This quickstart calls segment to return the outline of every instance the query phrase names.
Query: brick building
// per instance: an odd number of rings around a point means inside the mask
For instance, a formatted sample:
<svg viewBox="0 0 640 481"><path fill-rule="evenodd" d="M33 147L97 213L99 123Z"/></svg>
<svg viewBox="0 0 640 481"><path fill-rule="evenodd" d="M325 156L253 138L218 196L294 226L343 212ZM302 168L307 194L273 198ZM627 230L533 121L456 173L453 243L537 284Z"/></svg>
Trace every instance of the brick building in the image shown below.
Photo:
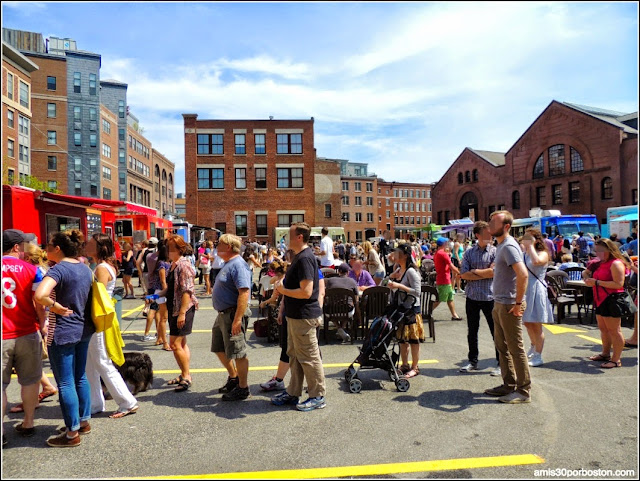
<svg viewBox="0 0 640 481"><path fill-rule="evenodd" d="M100 109L100 140L101 144L100 149L101 195L102 199L117 200L118 190L118 123L116 114L101 104Z"/></svg>
<svg viewBox="0 0 640 481"><path fill-rule="evenodd" d="M506 153L500 153L465 149L434 187L433 197L437 223L472 215L477 219L487 219L492 211L505 208L511 211L516 218L528 217L529 210L536 207L558 210L563 214L595 214L601 223L606 223L606 211L609 207L637 204L638 152L637 112L626 114L589 107L553 101L547 107Z"/></svg>
<svg viewBox="0 0 640 481"><path fill-rule="evenodd" d="M420 238L425 236L425 229L432 221L432 192L433 184L414 183L388 182L378 178L378 197L377 201L378 231L389 230L394 238L406 238L410 235Z"/></svg>
<svg viewBox="0 0 640 481"><path fill-rule="evenodd" d="M222 231L232 233L244 238L255 238L259 241L273 241L274 228L279 226L288 227L292 222L304 221L312 225L316 225L314 119L307 120L198 120L197 114L183 114L185 143L185 180L187 221L196 225L216 227Z"/></svg>
<svg viewBox="0 0 640 481"><path fill-rule="evenodd" d="M152 194L153 201L152 205L161 215L170 214L175 214L174 178L175 164L169 160L156 149L152 149L153 179L154 188Z"/></svg>
<svg viewBox="0 0 640 481"><path fill-rule="evenodd" d="M2 154L3 170L6 170L6 182L13 185L24 175L31 175L31 136L32 100L32 74L38 70L38 66L14 48L2 41L2 128L3 136Z"/></svg>
<svg viewBox="0 0 640 481"><path fill-rule="evenodd" d="M137 119L131 115L127 115L128 124L127 129L127 162L126 181L128 189L128 201L146 206L152 207L152 195L153 185L152 174L153 170L151 155L152 145L138 130L138 126ZM123 134L119 130L119 135L120 141L125 139L120 137Z"/></svg>
<svg viewBox="0 0 640 481"><path fill-rule="evenodd" d="M31 135L31 174L39 180L47 183L49 188L58 190L65 193L68 191L68 118L67 95L67 71L66 58L42 53L24 52L26 56L40 68L32 74L32 109L33 113Z"/></svg>

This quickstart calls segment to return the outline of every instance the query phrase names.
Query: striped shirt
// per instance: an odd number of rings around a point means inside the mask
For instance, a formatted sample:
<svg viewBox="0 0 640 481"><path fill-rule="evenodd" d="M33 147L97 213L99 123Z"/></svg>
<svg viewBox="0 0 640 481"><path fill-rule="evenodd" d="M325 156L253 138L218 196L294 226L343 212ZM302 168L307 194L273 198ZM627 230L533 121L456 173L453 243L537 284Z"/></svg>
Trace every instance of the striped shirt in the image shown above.
<svg viewBox="0 0 640 481"><path fill-rule="evenodd" d="M483 250L477 243L464 253L461 269L461 275L474 269L484 269L489 268L495 259L496 251L496 247L489 243ZM468 280L465 289L465 294L468 299L479 301L493 301L493 292L492 288L493 280L492 278L477 280Z"/></svg>

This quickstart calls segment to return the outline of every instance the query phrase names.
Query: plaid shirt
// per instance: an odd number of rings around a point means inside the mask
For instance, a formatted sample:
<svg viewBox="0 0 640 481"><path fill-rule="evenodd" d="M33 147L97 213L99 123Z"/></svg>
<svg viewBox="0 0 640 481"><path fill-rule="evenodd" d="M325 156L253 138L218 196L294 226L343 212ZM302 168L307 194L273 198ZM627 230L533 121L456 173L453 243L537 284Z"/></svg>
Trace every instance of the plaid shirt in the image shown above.
<svg viewBox="0 0 640 481"><path fill-rule="evenodd" d="M491 264L495 262L496 248L490 243L483 250L476 243L473 247L464 252L461 270L461 275L474 269L484 269L489 268ZM493 292L492 290L493 278L487 279L466 281L465 293L467 298L476 301L493 301Z"/></svg>

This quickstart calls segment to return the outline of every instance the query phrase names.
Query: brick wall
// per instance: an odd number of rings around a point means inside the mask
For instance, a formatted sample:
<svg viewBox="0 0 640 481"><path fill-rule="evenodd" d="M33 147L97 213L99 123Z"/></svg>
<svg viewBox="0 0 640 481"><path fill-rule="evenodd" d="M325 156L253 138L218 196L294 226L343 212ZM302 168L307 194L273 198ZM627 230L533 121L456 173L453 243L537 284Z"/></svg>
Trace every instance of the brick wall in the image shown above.
<svg viewBox="0 0 640 481"><path fill-rule="evenodd" d="M100 168L101 184L100 197L107 198L105 194L105 189L110 190L110 200L118 200L118 128L117 115L112 111L101 105L100 112L101 115L99 129L100 127ZM106 156L104 150L105 145L109 148L106 153L110 153L110 156ZM108 177L108 173L104 171L104 167L110 170L110 180ZM104 125L105 122L108 123L108 128Z"/></svg>
<svg viewBox="0 0 640 481"><path fill-rule="evenodd" d="M417 237L424 236L420 229L429 224L429 216L433 219L434 213L429 211L432 195L433 184L413 183L387 182L381 180L377 183L380 191L377 207L378 217L378 232L380 233L386 229L389 223L392 236L399 238L407 238L411 233ZM386 206L388 198L390 204ZM385 214L389 211L389 217Z"/></svg>

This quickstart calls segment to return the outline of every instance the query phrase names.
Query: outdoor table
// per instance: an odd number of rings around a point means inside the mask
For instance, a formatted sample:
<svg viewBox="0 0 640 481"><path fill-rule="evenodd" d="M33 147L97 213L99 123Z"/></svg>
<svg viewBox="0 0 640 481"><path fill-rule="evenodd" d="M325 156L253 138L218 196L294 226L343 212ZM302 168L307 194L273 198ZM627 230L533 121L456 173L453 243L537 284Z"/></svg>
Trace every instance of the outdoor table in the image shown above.
<svg viewBox="0 0 640 481"><path fill-rule="evenodd" d="M585 310L585 318L588 314L590 308L591 310L591 323L595 322L594 321L595 309L594 301L592 293L592 287L586 285L584 280L568 280L565 285L569 288L581 289L582 293L582 299L584 299L584 303L583 306Z"/></svg>

